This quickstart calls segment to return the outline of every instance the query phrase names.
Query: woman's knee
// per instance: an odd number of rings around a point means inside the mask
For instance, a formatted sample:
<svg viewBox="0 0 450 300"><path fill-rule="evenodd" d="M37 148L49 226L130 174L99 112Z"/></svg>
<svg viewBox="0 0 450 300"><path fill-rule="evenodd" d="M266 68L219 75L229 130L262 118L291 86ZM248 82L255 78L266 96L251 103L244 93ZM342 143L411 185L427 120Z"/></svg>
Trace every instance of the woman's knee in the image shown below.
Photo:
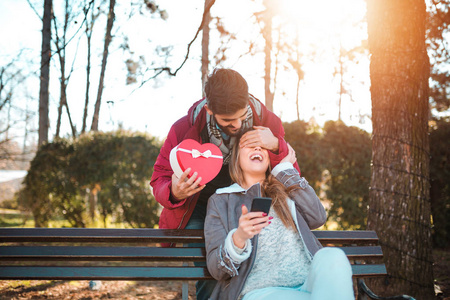
<svg viewBox="0 0 450 300"><path fill-rule="evenodd" d="M340 259L344 257L346 258L346 256L343 250L339 248L335 247L323 247L325 248L321 248L315 255L315 257L327 257L327 258L331 257L335 258Z"/></svg>
<svg viewBox="0 0 450 300"><path fill-rule="evenodd" d="M344 270L346 269L351 272L351 266L349 261L343 250L333 247L326 247L321 249L315 254L314 259L315 262L322 265L326 265L328 269L336 268Z"/></svg>

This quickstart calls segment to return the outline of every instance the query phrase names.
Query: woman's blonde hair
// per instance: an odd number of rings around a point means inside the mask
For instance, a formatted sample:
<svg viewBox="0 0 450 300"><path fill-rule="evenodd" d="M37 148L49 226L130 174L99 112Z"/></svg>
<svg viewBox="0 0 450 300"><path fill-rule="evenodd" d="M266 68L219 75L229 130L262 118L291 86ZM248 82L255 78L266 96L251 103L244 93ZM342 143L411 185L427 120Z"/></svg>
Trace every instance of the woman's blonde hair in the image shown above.
<svg viewBox="0 0 450 300"><path fill-rule="evenodd" d="M286 228L292 228L295 232L297 230L288 205L287 200L289 193L295 189L295 187L287 188L271 174L270 163L266 173L266 177L261 187L261 193L263 197L268 197L272 198L272 206ZM240 151L239 143L237 141L234 146L230 164L229 167L230 174L232 181L242 186L244 183L244 173L239 163Z"/></svg>

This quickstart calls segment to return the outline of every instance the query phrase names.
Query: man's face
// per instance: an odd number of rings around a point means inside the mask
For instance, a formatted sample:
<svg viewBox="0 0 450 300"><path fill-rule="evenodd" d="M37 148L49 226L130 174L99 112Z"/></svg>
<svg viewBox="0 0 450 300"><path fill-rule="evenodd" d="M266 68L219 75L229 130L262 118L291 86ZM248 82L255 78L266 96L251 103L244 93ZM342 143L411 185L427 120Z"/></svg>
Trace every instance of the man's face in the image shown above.
<svg viewBox="0 0 450 300"><path fill-rule="evenodd" d="M219 127L223 132L229 136L234 136L238 135L242 126L242 122L246 119L247 115L247 107L239 110L235 113L231 114L214 114L206 105L205 107L209 115L213 115Z"/></svg>

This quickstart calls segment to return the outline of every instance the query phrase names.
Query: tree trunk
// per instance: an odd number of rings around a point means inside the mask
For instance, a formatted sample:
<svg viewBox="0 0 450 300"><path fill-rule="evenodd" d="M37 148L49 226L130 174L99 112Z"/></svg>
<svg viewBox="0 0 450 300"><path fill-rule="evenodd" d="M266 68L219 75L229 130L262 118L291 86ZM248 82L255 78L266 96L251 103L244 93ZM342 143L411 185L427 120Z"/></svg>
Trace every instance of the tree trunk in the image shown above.
<svg viewBox="0 0 450 300"><path fill-rule="evenodd" d="M52 0L45 0L44 3L43 26L42 35L41 60L40 88L39 101L39 132L38 145L48 142L49 116L49 82L50 70L51 48L51 31L52 9Z"/></svg>
<svg viewBox="0 0 450 300"><path fill-rule="evenodd" d="M61 74L60 81L60 100L58 108L58 114L56 128L56 132L55 137L59 137L60 133L62 114L62 110L65 105L68 116L69 122L72 131L72 135L75 139L76 135L76 131L72 121L68 104L67 99L67 88L68 78L66 75L65 54L66 44L66 37L69 20L69 1L67 0L65 2L65 16L63 30L63 35L61 39L59 38L57 24L55 19L54 22L55 31L56 39L56 46L59 59L60 63L60 70Z"/></svg>
<svg viewBox="0 0 450 300"><path fill-rule="evenodd" d="M299 92L301 81L301 79L299 75L298 77L297 83L296 96L296 108L297 116L297 120L300 121L299 104Z"/></svg>
<svg viewBox="0 0 450 300"><path fill-rule="evenodd" d="M430 202L428 120L428 93L429 63L425 43L425 27L426 13L424 0L368 0L368 28L371 57L370 73L371 81L373 133L372 144L372 171L368 223L368 228L377 231L382 245L389 278L369 283L375 292L383 295L408 294L418 299L434 299L431 242L430 217Z"/></svg>
<svg viewBox="0 0 450 300"><path fill-rule="evenodd" d="M340 85L339 102L338 106L339 110L338 111L338 121L341 121L341 115L342 101L342 97L344 93L344 85L343 87L344 82L343 75L344 75L343 58L343 53L342 42L340 43L339 58L339 63Z"/></svg>
<svg viewBox="0 0 450 300"><path fill-rule="evenodd" d="M89 100L90 83L91 61L91 42L94 23L97 17L92 10L94 9L90 5L85 8L86 27L85 31L87 40L87 53L86 76L86 83L85 102L83 116L81 134L85 133L87 125L87 119ZM88 15L89 11L91 11L91 20L89 20Z"/></svg>
<svg viewBox="0 0 450 300"><path fill-rule="evenodd" d="M211 15L209 10L206 14L203 27L202 38L202 61L201 70L202 94L204 97L204 86L206 82L207 77L209 73L209 40L210 30L209 26L211 19ZM211 0L205 0L205 11L207 10L208 4Z"/></svg>
<svg viewBox="0 0 450 300"><path fill-rule="evenodd" d="M67 100L66 93L64 93L65 105L68 118L70 127L71 127L72 133L72 137L75 138L76 138L77 134L75 126L73 123L71 116L70 109L69 111L69 106ZM66 88L66 85L65 86Z"/></svg>
<svg viewBox="0 0 450 300"><path fill-rule="evenodd" d="M91 127L91 131L98 131L99 116L101 100L104 83L104 79L105 73L108 54L108 48L111 41L112 37L111 33L115 17L114 8L115 4L115 0L110 0L110 3L107 24L105 38L104 46L102 63L99 83L97 97L95 105L93 119Z"/></svg>
<svg viewBox="0 0 450 300"><path fill-rule="evenodd" d="M56 130L55 137L59 139L61 123L62 115L62 109L65 103L65 98L64 100L65 94L65 84L63 80L65 80L64 67L63 62L61 62L61 70L60 89L60 100L58 108L58 113L57 117ZM60 62L62 60L65 60L60 58Z"/></svg>
<svg viewBox="0 0 450 300"><path fill-rule="evenodd" d="M81 133L84 133L86 130L87 115L88 111L89 100L90 80L91 60L91 32L87 33L86 32L87 38L87 55L86 76L86 83L85 102L83 116Z"/></svg>
<svg viewBox="0 0 450 300"><path fill-rule="evenodd" d="M295 59L289 61L294 70L296 71L297 75L297 79L296 100L296 104L297 120L300 121L300 105L299 100L300 94L299 94L301 82L304 78L304 74L300 60L301 56L300 51L300 44L298 31L296 29L295 46Z"/></svg>
<svg viewBox="0 0 450 300"><path fill-rule="evenodd" d="M265 71L264 75L265 91L265 106L271 111L273 111L273 105L274 95L270 88L271 84L271 69L272 61L271 57L272 47L272 16L271 12L267 9L264 14L264 24L263 35L265 42L265 46L264 50L265 56ZM267 3L265 7L268 7Z"/></svg>
<svg viewBox="0 0 450 300"><path fill-rule="evenodd" d="M60 70L61 74L60 81L60 100L58 108L58 113L56 127L56 132L55 137L57 138L59 137L61 124L63 106L65 105L66 87L65 64L65 41L67 28L68 18L68 0L65 0L65 20L63 28L63 32L62 41L60 41L56 20L53 18L56 38L56 46L59 59L60 63ZM62 45L61 47L60 42Z"/></svg>

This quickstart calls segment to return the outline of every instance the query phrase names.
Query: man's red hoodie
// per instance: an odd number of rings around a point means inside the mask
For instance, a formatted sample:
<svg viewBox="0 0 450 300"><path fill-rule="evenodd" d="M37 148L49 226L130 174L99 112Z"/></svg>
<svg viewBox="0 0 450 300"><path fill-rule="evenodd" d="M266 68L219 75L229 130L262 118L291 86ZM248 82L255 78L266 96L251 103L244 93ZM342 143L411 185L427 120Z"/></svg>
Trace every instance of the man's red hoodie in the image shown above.
<svg viewBox="0 0 450 300"><path fill-rule="evenodd" d="M163 207L160 217L159 224L159 228L174 229L184 229L192 214L198 198L199 193L196 194L180 201L176 201L171 194L171 186L173 170L171 169L169 156L172 149L185 139L192 139L202 143L206 143L210 141L202 141L201 137L201 133L206 124L206 111L203 107L204 98L193 104L186 115L173 124L161 149L155 164L153 173L150 184L153 189L153 194L155 198ZM253 112L253 126L262 126L270 128L275 137L279 138L279 146L278 153L274 153L269 150L269 155L272 168L276 166L288 153L287 143L284 139L284 130L280 119L255 98L251 94L249 103ZM295 163L296 170L300 171L297 163Z"/></svg>

